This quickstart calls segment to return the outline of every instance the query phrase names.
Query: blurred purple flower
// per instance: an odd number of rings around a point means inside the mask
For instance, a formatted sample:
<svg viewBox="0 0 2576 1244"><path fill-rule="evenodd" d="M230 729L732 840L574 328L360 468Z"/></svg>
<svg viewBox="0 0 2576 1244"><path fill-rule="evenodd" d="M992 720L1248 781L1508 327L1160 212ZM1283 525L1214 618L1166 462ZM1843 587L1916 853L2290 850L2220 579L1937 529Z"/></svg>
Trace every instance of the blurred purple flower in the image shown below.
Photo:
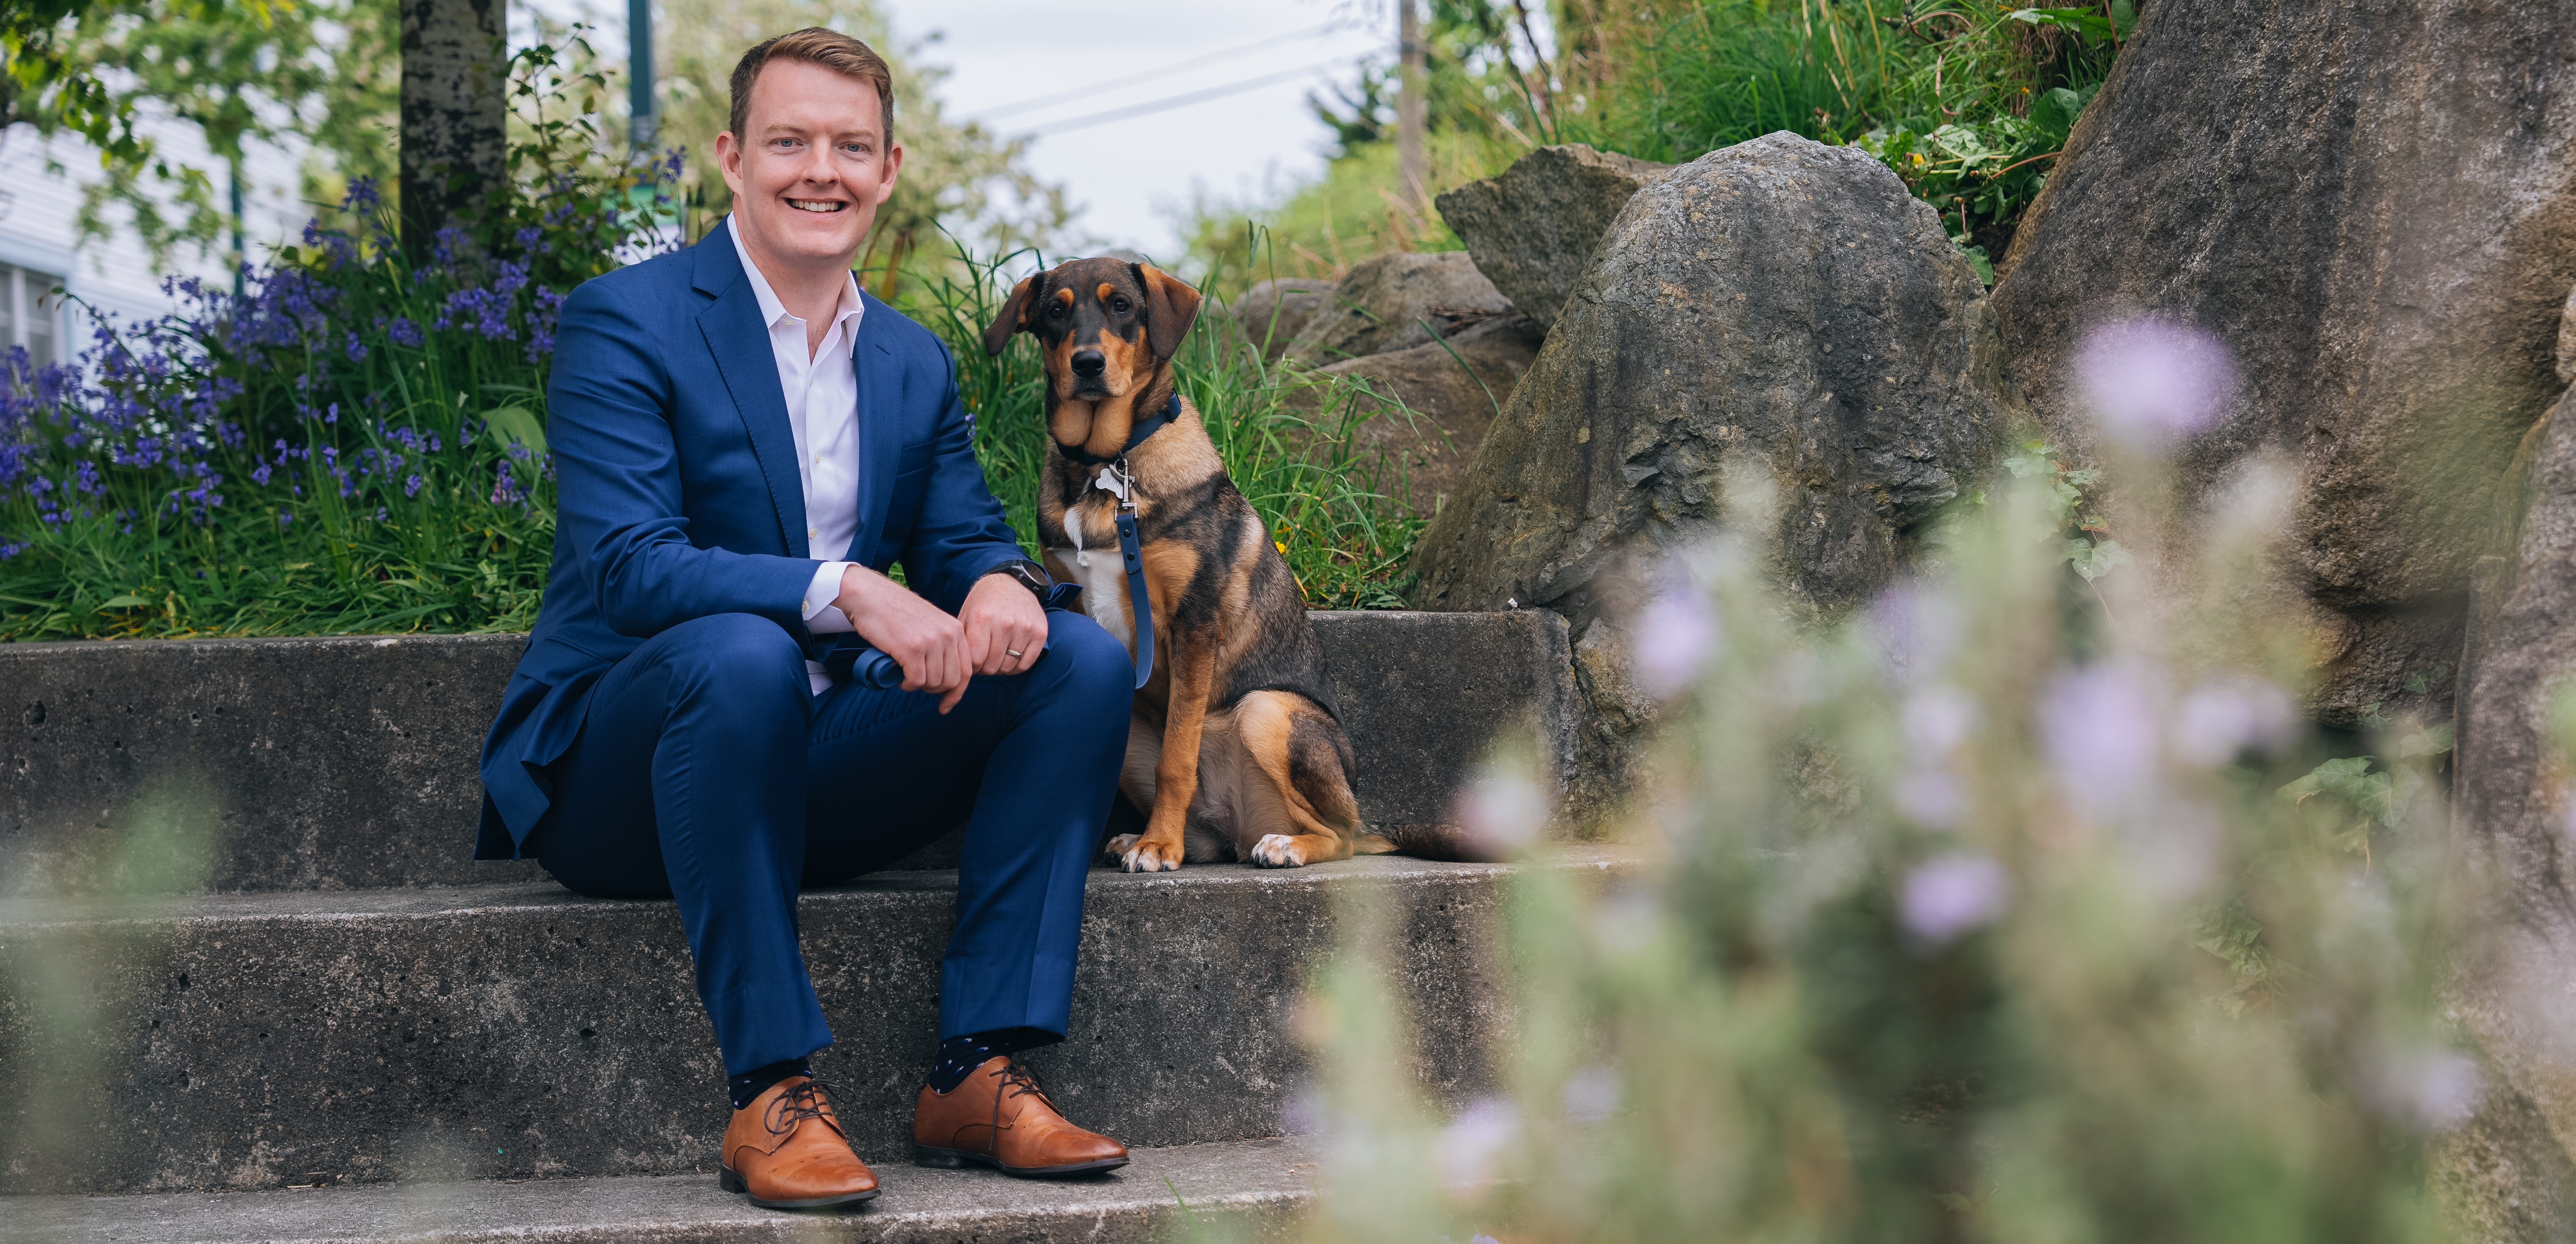
<svg viewBox="0 0 2576 1244"><path fill-rule="evenodd" d="M1546 824L1550 812L1548 795L1534 778L1517 767L1492 763L1481 770L1456 798L1454 821L1486 851L1497 856L1513 854L1537 841Z"/></svg>
<svg viewBox="0 0 2576 1244"><path fill-rule="evenodd" d="M2153 696L2143 677L2123 665L2098 665L2059 674L2049 686L2040 713L2044 742L2061 789L2071 803L2091 814L2106 813L2141 794L2154 777L2159 757L2159 731Z"/></svg>
<svg viewBox="0 0 2576 1244"><path fill-rule="evenodd" d="M2077 353L2076 369L2097 420L2113 439L2133 449L2157 450L2203 431L2221 415L2235 388L2235 367L2227 347L2213 335L2190 326L2152 317L2105 324L2088 333Z"/></svg>
<svg viewBox="0 0 2576 1244"><path fill-rule="evenodd" d="M1966 796L1955 777L1942 769L1917 768L1900 775L1891 788L1891 801L1898 814L1911 824L1927 829L1946 829L1957 825L1966 811Z"/></svg>
<svg viewBox="0 0 2576 1244"><path fill-rule="evenodd" d="M2246 751L2271 752L2287 744L2296 734L2298 719L2291 695L2275 685L2254 680L2202 683L2177 705L2170 731L2170 745L2177 758L2199 767L2212 768L2231 762Z"/></svg>
<svg viewBox="0 0 2576 1244"><path fill-rule="evenodd" d="M1949 657L1963 631L1955 606L1944 596L1917 580L1905 579L1893 584L1871 605L1866 616L1866 627L1879 646L1884 672L1891 682L1903 685L1936 671Z"/></svg>
<svg viewBox="0 0 2576 1244"><path fill-rule="evenodd" d="M1436 1142L1435 1155L1444 1184L1451 1186L1482 1186L1497 1178L1500 1156L1520 1137L1521 1125L1517 1109L1506 1099L1490 1096L1475 1100L1450 1123Z"/></svg>
<svg viewBox="0 0 2576 1244"><path fill-rule="evenodd" d="M1936 858L1917 867L1905 880L1901 897L1901 916L1908 933L1932 946L1945 945L1964 933L2000 918L2010 902L2011 878L1998 862L1981 855L1955 854Z"/></svg>
<svg viewBox="0 0 2576 1244"><path fill-rule="evenodd" d="M2482 1069L2475 1059L2448 1048L2425 1048L2394 1053L2384 1053L2366 1061L2364 1097L2382 1115L2422 1131L2440 1131L2462 1123L2484 1102L2485 1086Z"/></svg>
<svg viewBox="0 0 2576 1244"><path fill-rule="evenodd" d="M1955 750L1968 736L1978 718L1978 706L1974 699L1954 686L1943 684L1926 688L1909 697L1901 710L1901 722L1908 743L1920 758L1937 758Z"/></svg>
<svg viewBox="0 0 2576 1244"><path fill-rule="evenodd" d="M1564 1086L1560 1095L1562 1109L1569 1120L1579 1123L1596 1123L1607 1119L1617 1110L1623 1095L1621 1079L1614 1068L1595 1063L1575 1073Z"/></svg>
<svg viewBox="0 0 2576 1244"><path fill-rule="evenodd" d="M1631 635L1637 673L1648 692L1660 699L1671 697L1688 687L1700 672L1720 641L1721 626L1706 592L1684 574L1673 574L1635 620Z"/></svg>

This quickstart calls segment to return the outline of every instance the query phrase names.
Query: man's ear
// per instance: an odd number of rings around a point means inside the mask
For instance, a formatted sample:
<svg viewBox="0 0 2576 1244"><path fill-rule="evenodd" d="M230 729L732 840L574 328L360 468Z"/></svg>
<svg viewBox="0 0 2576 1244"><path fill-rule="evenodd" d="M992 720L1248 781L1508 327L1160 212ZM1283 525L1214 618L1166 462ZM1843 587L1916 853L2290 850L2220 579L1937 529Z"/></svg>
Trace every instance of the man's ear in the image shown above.
<svg viewBox="0 0 2576 1244"><path fill-rule="evenodd" d="M1158 361L1167 361L1176 354L1200 309L1202 298L1197 290L1149 264L1138 264L1137 275L1146 295L1148 339Z"/></svg>
<svg viewBox="0 0 2576 1244"><path fill-rule="evenodd" d="M1017 283L992 323L984 330L983 343L989 356L1001 353L1013 334L1028 330L1027 313L1037 290L1037 280L1035 274Z"/></svg>

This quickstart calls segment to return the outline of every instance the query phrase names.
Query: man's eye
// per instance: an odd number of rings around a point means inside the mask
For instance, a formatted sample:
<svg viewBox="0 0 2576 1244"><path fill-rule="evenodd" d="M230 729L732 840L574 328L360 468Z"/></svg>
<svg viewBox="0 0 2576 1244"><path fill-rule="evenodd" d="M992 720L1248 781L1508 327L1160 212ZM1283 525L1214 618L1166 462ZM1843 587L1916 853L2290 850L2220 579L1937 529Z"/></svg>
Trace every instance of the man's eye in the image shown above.
<svg viewBox="0 0 2576 1244"><path fill-rule="evenodd" d="M1110 306L1114 313L1125 314L1130 310L1131 304L1125 296L1118 296L1112 298Z"/></svg>

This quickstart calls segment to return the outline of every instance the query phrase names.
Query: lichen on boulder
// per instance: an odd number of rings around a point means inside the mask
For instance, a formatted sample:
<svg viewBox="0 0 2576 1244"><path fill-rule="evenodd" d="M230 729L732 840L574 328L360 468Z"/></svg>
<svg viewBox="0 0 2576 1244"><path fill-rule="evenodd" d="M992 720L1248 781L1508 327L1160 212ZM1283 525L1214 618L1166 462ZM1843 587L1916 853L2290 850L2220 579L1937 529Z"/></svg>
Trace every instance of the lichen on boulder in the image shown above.
<svg viewBox="0 0 2576 1244"><path fill-rule="evenodd" d="M2095 435L2074 358L2082 341L2105 322L2147 317L2192 324L2226 343L2243 383L2227 409L2178 454L2182 510L2188 516L2258 454L2285 454L2299 464L2302 502L2283 575L2311 600L2322 665L2309 707L2325 723L2354 726L2373 713L2444 712L2468 588L2494 486L2521 437L2557 394L2552 348L2576 268L2576 27L2566 6L2466 4L2451 0L2333 0L2289 6L2224 1L2151 5L2017 230L1993 299L2018 383L2059 448L2087 460Z"/></svg>
<svg viewBox="0 0 2576 1244"><path fill-rule="evenodd" d="M1496 177L1468 183L1440 195L1435 202L1441 216L1464 243L1477 268L1544 331L1554 325L1564 301L1587 267L1602 237L1633 195L1672 167L1572 144L1537 148Z"/></svg>
<svg viewBox="0 0 2576 1244"><path fill-rule="evenodd" d="M1416 607L1454 611L1544 606L1569 615L1580 634L1600 611L1619 566L1693 543L1722 519L1726 472L1749 469L1769 478L1777 520L1765 544L1777 579L1789 597L1827 615L1864 601L1887 585L1923 524L1993 462L2007 432L2007 398L1998 336L1979 279L1932 211L1883 166L1862 153L1777 133L1706 155L1643 188L1623 208L1451 501L1423 535L1413 561Z"/></svg>
<svg viewBox="0 0 2576 1244"><path fill-rule="evenodd" d="M1511 314L1514 308L1463 252L1387 252L1355 264L1283 354L1287 360L1316 367L1425 344L1487 319Z"/></svg>

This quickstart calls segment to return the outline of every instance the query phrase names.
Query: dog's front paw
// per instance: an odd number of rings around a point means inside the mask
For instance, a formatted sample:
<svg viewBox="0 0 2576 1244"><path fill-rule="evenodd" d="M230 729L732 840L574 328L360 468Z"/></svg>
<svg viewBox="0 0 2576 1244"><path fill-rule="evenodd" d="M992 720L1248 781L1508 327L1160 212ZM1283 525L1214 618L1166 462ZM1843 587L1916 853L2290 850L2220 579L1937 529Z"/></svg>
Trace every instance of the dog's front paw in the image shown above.
<svg viewBox="0 0 2576 1244"><path fill-rule="evenodd" d="M1125 858L1140 838L1139 834L1129 833L1115 836L1108 840L1103 849L1104 858L1107 863L1123 865Z"/></svg>
<svg viewBox="0 0 2576 1244"><path fill-rule="evenodd" d="M1292 836L1281 834L1271 834L1263 837L1254 845L1249 860L1258 867L1300 867L1308 862Z"/></svg>
<svg viewBox="0 0 2576 1244"><path fill-rule="evenodd" d="M1182 845L1177 842L1167 844L1150 840L1139 839L1127 848L1121 856L1124 870L1131 873L1169 871L1176 871L1182 866Z"/></svg>

